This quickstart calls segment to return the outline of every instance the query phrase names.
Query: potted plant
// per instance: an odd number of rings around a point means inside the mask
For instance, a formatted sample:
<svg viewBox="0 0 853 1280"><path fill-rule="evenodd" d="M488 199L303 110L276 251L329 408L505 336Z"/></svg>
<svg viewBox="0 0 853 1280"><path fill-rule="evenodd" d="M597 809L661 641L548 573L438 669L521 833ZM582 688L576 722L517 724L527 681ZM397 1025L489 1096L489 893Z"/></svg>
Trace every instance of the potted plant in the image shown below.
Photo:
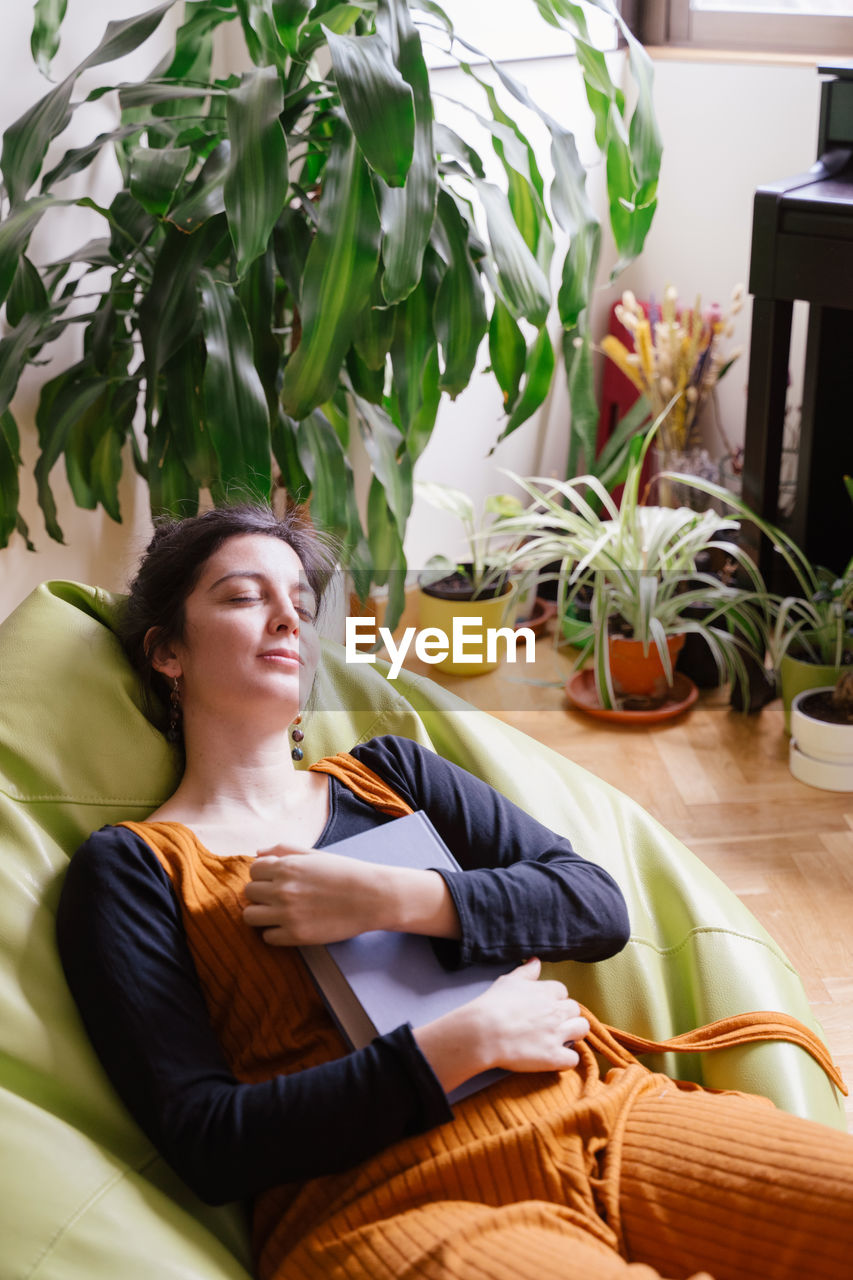
<svg viewBox="0 0 853 1280"><path fill-rule="evenodd" d="M767 646L773 666L778 674L784 706L786 731L791 732L791 705L797 693L804 689L823 687L835 682L845 666L853 663L853 557L840 576L825 567L813 565L793 540L782 530L759 517L736 495L722 487L695 477L665 472L663 478L675 478L714 497L770 540L785 562L796 591L782 597L768 596L772 624L767 631Z"/></svg>
<svg viewBox="0 0 853 1280"><path fill-rule="evenodd" d="M591 369L587 316L597 268L600 229L571 130L539 108L528 92L500 66L493 85L438 5L389 0L247 3L243 0L165 0L134 17L110 23L96 48L5 130L0 161L0 305L5 304L6 335L0 343L0 548L25 527L19 513L20 430L10 406L24 369L44 363L69 327L83 339L75 358L57 358L40 394L35 478L49 536L63 541L50 472L64 460L76 504L120 518L118 484L128 452L149 490L152 511L193 511L204 494L219 502L235 490L267 496L278 487L310 506L316 524L338 535L362 599L372 581L402 583L413 468L431 435L440 399L458 395L470 381L483 340L488 336L489 365L504 398L506 435L526 421L547 396L556 361L548 326L552 274L561 266L560 321L581 343L567 348L573 403L586 403ZM651 61L615 11L610 16L625 38L635 93L625 95L587 27L583 7L535 0L535 8L576 48L607 169L608 204L621 266L639 253L654 212L661 146L651 108ZM439 123L421 40L423 27L482 94L468 137ZM119 85L106 67L143 45L172 10L180 14L171 49L149 74ZM95 98L117 102L115 125L61 153L62 135L80 106ZM33 245L71 205L90 220L73 252L41 262ZM59 45L66 5L40 1L35 7L32 52L46 74ZM363 526L347 454L350 431L363 435L373 477ZM528 118L549 137L555 177L546 187L524 129ZM117 176L113 195L93 201L89 168L103 157ZM236 28L235 63L216 78L213 53L228 55L220 37ZM570 242L561 265L554 260L557 224ZM476 149L483 139L497 155L494 175ZM84 72L97 81L87 95L75 93ZM395 587L389 613L402 606L402 590Z"/></svg>
<svg viewBox="0 0 853 1280"><path fill-rule="evenodd" d="M789 761L792 774L801 781L817 788L834 791L853 792L853 667L841 673L835 685L803 690L794 696L791 709L791 740L789 748Z"/></svg>
<svg viewBox="0 0 853 1280"><path fill-rule="evenodd" d="M529 593L533 579L517 556L521 537L513 532L507 535L503 523L519 515L522 509L521 500L505 494L487 495L479 522L470 495L453 487L433 482L417 482L415 491L433 506L457 517L462 524L467 550L467 557L459 562L437 554L430 559L419 576L419 624L422 629L432 628L448 636L452 634L454 616L472 620L465 630L472 640L465 647L477 656L468 661L454 661L452 654L434 665L445 673L471 675L493 670L499 665L499 658L487 660L485 636L488 630L513 625L516 617L518 595ZM486 516L498 517L489 527L486 523Z"/></svg>
<svg viewBox="0 0 853 1280"><path fill-rule="evenodd" d="M675 659L687 633L702 634L721 673L745 686L748 678L743 656L763 648L767 595L758 570L742 549L725 535L738 531L738 523L715 512L643 505L639 495L642 467L661 419L643 439L634 442L625 486L618 506L596 478L589 475L565 482L515 478L533 500L533 506L504 524L531 537L524 550L539 563L560 559L560 607L564 610L583 589L591 594L591 620L575 632L573 641L579 648L576 667L592 656L595 688L601 709L615 710L628 698L660 701L673 688ZM747 588L730 585L698 567L702 552L721 551L741 567L751 585ZM697 604L708 608L701 619L690 615Z"/></svg>

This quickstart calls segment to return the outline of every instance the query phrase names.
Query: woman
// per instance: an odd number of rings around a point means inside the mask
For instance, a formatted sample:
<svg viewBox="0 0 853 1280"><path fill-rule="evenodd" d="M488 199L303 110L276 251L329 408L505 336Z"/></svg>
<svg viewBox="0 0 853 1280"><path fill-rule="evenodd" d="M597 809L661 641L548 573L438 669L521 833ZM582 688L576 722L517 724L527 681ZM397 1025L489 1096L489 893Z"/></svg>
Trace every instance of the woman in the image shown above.
<svg viewBox="0 0 853 1280"><path fill-rule="evenodd" d="M541 959L600 960L620 949L628 935L624 902L609 876L482 782L404 739L380 738L305 771L294 769L289 731L305 702L318 658L316 614L328 570L321 546L296 514L281 522L261 508L236 508L161 527L131 589L125 627L126 650L148 683L165 682L173 733L182 730L186 765L177 791L147 820L97 832L72 860L60 905L57 934L68 979L96 1048L125 1103L164 1155L202 1197L214 1202L253 1196L256 1264L260 1277L454 1277L687 1276L708 1267L715 1276L841 1276L851 1245L851 1143L844 1135L782 1115L759 1099L682 1088L628 1058L603 1080L585 1038L590 1026L561 983L536 981ZM298 958L298 945L331 942L375 927L423 933L449 966L485 959L518 962L479 999L425 1026L400 1028L348 1054ZM397 868L377 879L374 867L324 851L325 845L415 809L423 808L464 867L460 875ZM493 1065L511 1074L450 1109L445 1093ZM819 1142L815 1170L790 1155ZM815 1174L833 1169L832 1195ZM784 1220L784 1249L775 1241Z"/></svg>

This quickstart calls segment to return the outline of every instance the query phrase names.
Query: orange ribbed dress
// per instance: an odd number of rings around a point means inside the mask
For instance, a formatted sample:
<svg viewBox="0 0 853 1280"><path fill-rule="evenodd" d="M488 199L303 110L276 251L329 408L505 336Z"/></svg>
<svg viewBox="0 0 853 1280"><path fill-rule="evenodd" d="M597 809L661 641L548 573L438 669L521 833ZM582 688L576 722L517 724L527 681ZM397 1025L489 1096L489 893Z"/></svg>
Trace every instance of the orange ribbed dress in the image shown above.
<svg viewBox="0 0 853 1280"><path fill-rule="evenodd" d="M844 1179L834 1206L853 1218L853 1141L827 1128L784 1116L764 1100L738 1094L714 1094L646 1070L594 1017L589 1043L579 1044L580 1066L568 1072L510 1076L456 1105L453 1120L429 1132L400 1142L349 1171L272 1189L256 1200L252 1232L260 1280L609 1280L618 1277L689 1276L787 1278L840 1277L853 1251L852 1228L828 1226L817 1195L802 1200L815 1229L777 1265L761 1246L759 1270L741 1269L741 1244L777 1238L791 1220L791 1209L770 1213L766 1232L755 1216L755 1195L747 1191L741 1166L752 1166L780 1122L784 1131L782 1169L804 1133L820 1135ZM343 1055L347 1050L295 948L271 947L242 921L251 856L217 857L179 823L124 823L151 847L173 882L212 1022L235 1077L247 1083L298 1071ZM345 753L311 767L334 774L363 798L396 817L411 810L377 775ZM783 1015L765 1015L774 1019L758 1036L793 1038L831 1064L811 1033ZM757 1037L754 1026L720 1025L726 1044ZM814 1259L813 1235L821 1235L827 1269L802 1270L803 1256ZM679 1194L689 1172L698 1175L703 1192ZM602 1078L592 1046L616 1065ZM719 1155L710 1132L729 1143L731 1160ZM692 1254L689 1236L693 1219L703 1226ZM673 1150L683 1171L673 1179Z"/></svg>

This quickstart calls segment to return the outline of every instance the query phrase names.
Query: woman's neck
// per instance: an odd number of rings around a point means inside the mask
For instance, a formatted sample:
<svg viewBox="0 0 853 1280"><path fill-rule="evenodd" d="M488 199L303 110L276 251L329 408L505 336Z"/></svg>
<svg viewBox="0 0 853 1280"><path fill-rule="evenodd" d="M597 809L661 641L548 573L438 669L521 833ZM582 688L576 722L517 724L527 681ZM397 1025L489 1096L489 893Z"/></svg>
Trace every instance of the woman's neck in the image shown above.
<svg viewBox="0 0 853 1280"><path fill-rule="evenodd" d="M184 725L186 765L181 782L165 808L180 808L187 816L212 821L237 813L262 818L287 808L301 788L291 755L291 743L286 730L279 728L265 733L256 725L209 725L193 720Z"/></svg>

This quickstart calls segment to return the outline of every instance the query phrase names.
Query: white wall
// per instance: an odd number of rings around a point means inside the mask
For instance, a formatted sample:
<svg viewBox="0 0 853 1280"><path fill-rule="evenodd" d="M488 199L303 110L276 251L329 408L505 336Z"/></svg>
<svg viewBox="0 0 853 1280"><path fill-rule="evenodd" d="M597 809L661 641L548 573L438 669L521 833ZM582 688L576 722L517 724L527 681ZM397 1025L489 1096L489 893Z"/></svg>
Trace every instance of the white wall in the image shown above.
<svg viewBox="0 0 853 1280"><path fill-rule="evenodd" d="M682 61L666 59L655 63L655 97L665 144L659 191L659 207L643 253L620 279L618 291L630 286L638 297L660 296L669 282L677 286L681 298L691 304L696 294L727 307L734 285L748 282L754 193L756 186L805 172L816 160L820 81L814 66ZM751 306L750 300L735 320L736 332L724 349L744 348L744 353L719 385L720 414L725 430L735 444L743 444ZM801 384L801 359L806 308L796 306L791 368L793 384ZM792 385L792 398L797 404L797 385Z"/></svg>
<svg viewBox="0 0 853 1280"><path fill-rule="evenodd" d="M805 170L815 159L819 90L817 73L808 67L666 61L656 63L656 100L665 146L659 209L643 257L614 287L602 286L594 308L602 326L612 300L629 284L639 296L675 283L684 296L723 300L748 271L752 199L756 184ZM0 618L42 580L68 576L119 590L150 530L145 489L128 473L122 496L123 526L116 526L102 513L80 512L74 507L60 465L53 475L66 547L49 542L36 504L32 470L37 452L33 422L38 376L29 373L13 406L24 439L23 508L39 553L29 554L18 537L0 556ZM564 386L558 383L542 414L522 428L486 459L501 426L498 393L488 377L475 376L470 387L453 403L446 403L418 470L419 477L459 484L477 499L508 486L497 468L560 474L565 455L568 408ZM510 66L512 73L528 85L540 104L576 129L582 157L593 160L589 121L574 60L557 56ZM4 39L0 46L0 126L7 127L46 87L27 59L31 6L19 3L4 14ZM65 42L56 70L64 72L93 46L105 21L142 10L141 0L69 0ZM416 569L436 550L458 555L457 528L452 520L417 502L406 543L410 564ZM742 440L746 357L720 387L728 432ZM435 71L436 87L450 97L476 101L476 88L456 71ZM34 243L34 252L53 252L64 242L77 243L69 216L48 242ZM600 163L590 171L589 188L602 208L604 175ZM157 38L131 59L144 69L158 57ZM749 307L741 315L733 345L749 342ZM606 247L604 273L613 257Z"/></svg>

